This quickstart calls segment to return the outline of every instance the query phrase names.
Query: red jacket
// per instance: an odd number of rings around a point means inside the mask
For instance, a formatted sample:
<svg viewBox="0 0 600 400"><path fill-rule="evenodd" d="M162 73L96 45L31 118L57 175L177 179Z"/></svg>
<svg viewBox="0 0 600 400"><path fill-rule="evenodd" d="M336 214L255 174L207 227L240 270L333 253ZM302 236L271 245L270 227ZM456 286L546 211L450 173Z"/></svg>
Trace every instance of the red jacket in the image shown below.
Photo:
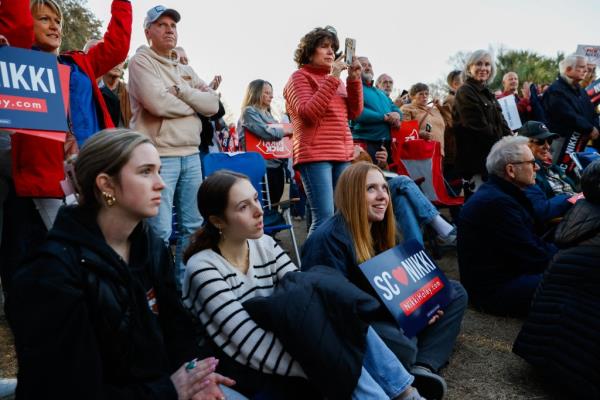
<svg viewBox="0 0 600 400"><path fill-rule="evenodd" d="M329 70L305 65L293 73L284 89L284 96L293 126L293 145L294 165L310 162L327 161L351 161L353 151L353 141L347 120L355 119L362 113L363 105L362 84L361 80L347 80L347 89L339 78L334 77L329 74Z"/></svg>
<svg viewBox="0 0 600 400"><path fill-rule="evenodd" d="M132 22L132 12L131 3L126 0L113 0L111 10L112 16L102 42L93 47L87 54L80 51L71 51L61 55L71 58L91 80L95 100L102 113L100 124L102 128L110 128L114 126L103 97L96 83L96 79L108 72L112 68L125 60L129 51ZM33 19L29 8L30 0L1 0L0 5L0 33L7 37L11 46L25 48L31 48L33 44Z"/></svg>

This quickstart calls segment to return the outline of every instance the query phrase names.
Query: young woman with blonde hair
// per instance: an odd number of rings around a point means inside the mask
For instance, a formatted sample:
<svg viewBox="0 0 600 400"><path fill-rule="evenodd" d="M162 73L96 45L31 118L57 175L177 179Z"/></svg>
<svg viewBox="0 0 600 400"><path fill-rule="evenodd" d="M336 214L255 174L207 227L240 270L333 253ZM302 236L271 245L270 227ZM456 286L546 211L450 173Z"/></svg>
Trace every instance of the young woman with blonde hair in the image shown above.
<svg viewBox="0 0 600 400"><path fill-rule="evenodd" d="M339 270L353 283L361 289L375 297L376 293L360 270L359 264L395 246L398 242L396 235L396 223L388 185L380 168L371 163L359 162L347 168L340 177L335 192L336 214L329 219L308 238L302 249L302 270L308 270L318 265L325 265ZM446 383L436 372L447 363L453 348L467 303L467 295L460 283L451 280L452 300L442 313L433 317L429 326L412 339L405 336L391 315L385 314L377 321L372 321L371 326L406 367L416 377L415 385L425 398L441 398L446 390Z"/></svg>

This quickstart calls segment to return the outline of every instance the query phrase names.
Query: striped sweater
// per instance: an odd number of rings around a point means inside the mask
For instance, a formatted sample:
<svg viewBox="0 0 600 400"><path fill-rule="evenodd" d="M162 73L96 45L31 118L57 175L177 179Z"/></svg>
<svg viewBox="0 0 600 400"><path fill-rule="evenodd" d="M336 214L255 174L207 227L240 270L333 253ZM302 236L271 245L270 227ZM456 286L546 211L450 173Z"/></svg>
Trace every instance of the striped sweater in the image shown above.
<svg viewBox="0 0 600 400"><path fill-rule="evenodd" d="M265 235L259 239L248 240L250 266L245 276L223 257L211 249L201 251L189 259L186 266L183 290L183 302L201 321L213 342L235 361L264 373L291 376L305 377L302 367L285 350L282 344L273 333L260 328L251 318L242 306L243 302L256 296L270 296L278 282L286 273L297 269L288 256L274 241L271 237Z"/></svg>

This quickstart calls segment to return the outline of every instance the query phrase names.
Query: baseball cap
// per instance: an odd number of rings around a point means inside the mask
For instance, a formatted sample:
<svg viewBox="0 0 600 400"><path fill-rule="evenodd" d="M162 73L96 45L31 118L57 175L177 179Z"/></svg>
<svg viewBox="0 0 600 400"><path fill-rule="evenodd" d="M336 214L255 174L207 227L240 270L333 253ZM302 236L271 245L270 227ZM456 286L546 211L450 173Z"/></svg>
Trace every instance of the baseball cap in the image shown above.
<svg viewBox="0 0 600 400"><path fill-rule="evenodd" d="M527 137L533 139L545 139L549 138L558 137L559 135L555 133L550 132L546 126L546 125L541 122L537 121L527 121L518 131L519 136Z"/></svg>
<svg viewBox="0 0 600 400"><path fill-rule="evenodd" d="M167 8L161 5L157 5L148 10L146 16L144 20L144 28L148 28L148 26L154 22L163 15L167 15L171 17L175 22L179 22L181 18L180 14L176 10Z"/></svg>

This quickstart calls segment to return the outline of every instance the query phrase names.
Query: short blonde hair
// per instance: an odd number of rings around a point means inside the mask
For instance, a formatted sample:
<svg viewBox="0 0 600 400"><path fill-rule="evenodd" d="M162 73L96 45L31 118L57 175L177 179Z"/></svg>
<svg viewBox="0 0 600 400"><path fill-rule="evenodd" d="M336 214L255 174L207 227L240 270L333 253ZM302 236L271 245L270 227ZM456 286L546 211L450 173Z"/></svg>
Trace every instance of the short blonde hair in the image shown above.
<svg viewBox="0 0 600 400"><path fill-rule="evenodd" d="M50 8L61 20L61 27L63 23L63 15L62 10L58 3L54 0L31 0L30 5L30 10L33 15L34 10L38 11L41 7L46 6Z"/></svg>

